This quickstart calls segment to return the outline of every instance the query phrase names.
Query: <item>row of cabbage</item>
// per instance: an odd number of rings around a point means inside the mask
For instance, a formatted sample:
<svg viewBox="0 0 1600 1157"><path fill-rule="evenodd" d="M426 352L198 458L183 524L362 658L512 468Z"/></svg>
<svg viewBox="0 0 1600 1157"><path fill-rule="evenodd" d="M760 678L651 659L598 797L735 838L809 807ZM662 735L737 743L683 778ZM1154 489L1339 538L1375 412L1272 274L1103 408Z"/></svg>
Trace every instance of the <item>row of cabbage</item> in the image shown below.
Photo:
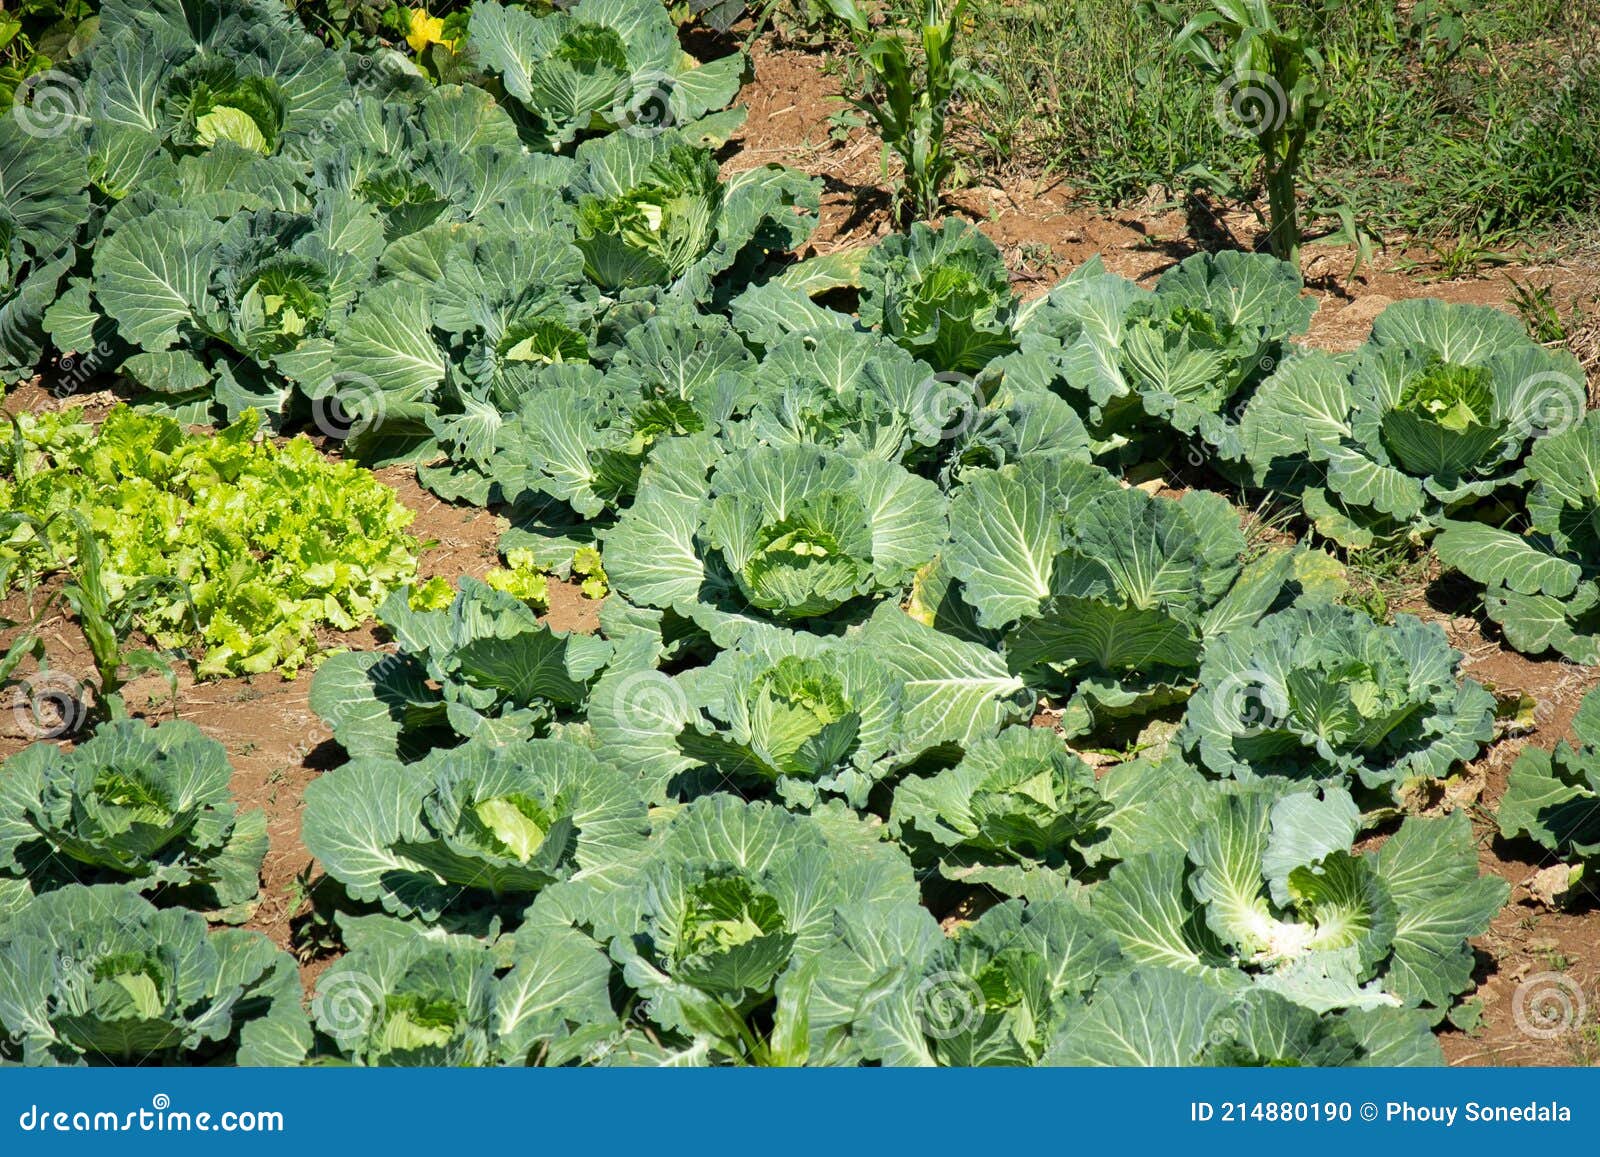
<svg viewBox="0 0 1600 1157"><path fill-rule="evenodd" d="M415 461L424 482L451 499L500 505L515 522L505 545L550 566L598 542L612 588L596 636L555 631L514 595L465 579L442 606L436 587L396 591L378 611L394 648L332 657L315 675L311 700L351 759L307 788L303 840L349 897L342 956L302 1008L290 959L253 934L205 927L250 905L265 847L260 815L235 813L223 753L182 724L112 724L68 754L43 744L8 762L0 825L9 903L0 948L18 982L0 993L0 1017L23 1060L423 1063L1430 1063L1440 1058L1431 1030L1473 981L1469 944L1505 900L1505 883L1480 876L1465 814L1374 827L1416 783L1446 777L1493 737L1493 704L1437 628L1404 615L1385 625L1341 605L1325 555L1249 544L1236 510L1214 493L1153 496L1106 469L1196 446L1240 482L1292 491L1330 537L1443 534L1465 571L1529 550L1551 561L1484 574L1492 607L1537 599L1566 630L1513 637L1579 654L1598 556L1582 530L1598 497L1580 475L1599 428L1582 417L1581 375L1495 312L1412 301L1390 307L1361 351L1337 358L1296 347L1313 309L1289 266L1243 253L1191 257L1146 291L1090 263L1039 300L1020 302L992 243L957 221L776 272L812 227L816 183L775 166L721 179L701 115L721 106L672 55L671 128L588 109L559 133L543 81L612 6L584 4L548 17L479 4L469 27L497 88L444 88L322 48L262 4L109 6L84 87L93 111L80 136L0 138L35 184L5 203L52 206L13 249L26 269L47 237L66 248L38 316L36 349L95 350L191 421L256 407L277 422L331 424L367 462ZM1535 526L1520 535L1460 518L1531 487ZM1067 749L1119 751L1098 771ZM84 192L55 195L81 164Z"/></svg>
<svg viewBox="0 0 1600 1157"><path fill-rule="evenodd" d="M412 765L367 755L319 778L307 791L304 838L354 903L339 919L347 953L319 976L307 1016L293 960L256 933L206 927L254 900L266 839L260 811L240 813L228 798L225 755L186 723L110 723L70 754L40 744L8 762L1 848L9 889L36 892L0 923L0 1012L17 1059L34 1064L71 1063L656 1064L1397 1064L1438 1062L1430 1029L1472 977L1468 937L1481 931L1506 894L1504 882L1479 876L1467 817L1405 820L1377 849L1357 850L1363 819L1350 791L1278 778L1219 783L1175 758L1130 760L1098 778L1051 731L1019 725L973 741L945 767L923 761L893 787L887 824L836 799L802 807L726 783L664 795L578 727L548 737L438 749ZM931 910L949 905L941 891L983 897L982 912L949 936Z"/></svg>

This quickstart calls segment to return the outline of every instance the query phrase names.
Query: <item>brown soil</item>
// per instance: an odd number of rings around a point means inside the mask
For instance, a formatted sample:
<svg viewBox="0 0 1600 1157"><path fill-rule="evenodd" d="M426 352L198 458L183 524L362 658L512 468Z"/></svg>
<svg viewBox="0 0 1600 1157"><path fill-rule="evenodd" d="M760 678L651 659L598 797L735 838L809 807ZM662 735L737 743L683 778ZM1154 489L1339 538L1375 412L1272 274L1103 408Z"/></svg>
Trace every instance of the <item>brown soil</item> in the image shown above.
<svg viewBox="0 0 1600 1157"><path fill-rule="evenodd" d="M1600 896L1582 896L1575 912L1555 911L1533 898L1525 884L1547 862L1536 847L1509 844L1496 836L1492 816L1515 755L1529 744L1548 748L1565 735L1581 695L1600 682L1600 670L1522 657L1503 649L1474 618L1445 615L1419 597L1405 608L1443 622L1465 659L1466 672L1501 692L1524 691L1538 701L1531 731L1500 739L1426 807L1469 807L1481 836L1481 866L1513 884L1511 902L1477 943L1483 1024L1471 1034L1448 1028L1441 1037L1451 1064L1595 1064L1600 1045L1594 1029L1546 1041L1519 1030L1514 1013L1518 984L1532 974L1559 972L1583 990L1594 1025L1600 997ZM312 861L299 839L299 813L305 784L344 757L308 704L309 672L292 681L275 675L180 684L175 711L224 744L236 769L232 786L242 806L266 810L271 844L263 871L262 899L249 924L287 947L297 904L294 880ZM876 137L859 128L838 143L828 138L836 85L817 54L755 49L755 79L740 95L750 115L726 166L733 171L775 161L818 174L825 182L821 221L809 252L822 253L868 244L890 230ZM1076 203L1068 186L1018 179L961 190L952 199L954 209L978 222L1001 247L1023 295L1037 294L1096 253L1111 271L1146 282L1202 246L1182 211L1095 211ZM1308 340L1318 346L1344 350L1362 342L1374 317L1393 299L1422 296L1507 307L1510 284L1505 276L1424 281L1396 268L1411 253L1392 253L1352 278L1349 250L1312 248L1306 260L1308 279L1321 304ZM417 516L412 531L428 544L418 565L422 576L480 576L498 561L494 545L504 525L495 514L441 502L419 486L408 468L378 471ZM1557 300L1593 299L1600 277L1594 253L1500 271L1554 286ZM593 630L599 608L571 586L552 583L549 621L559 628ZM64 615L45 627L53 665L70 670L88 663L81 638ZM131 684L125 698L134 712L156 718L174 711L163 681L151 677ZM1232 211L1209 223L1207 230L1250 245L1259 240L1260 227L1248 212ZM13 391L4 401L7 410L56 408L64 403L36 384ZM330 648L383 646L381 634L370 627L322 639ZM10 755L26 742L9 711L0 712L0 756ZM108 393L67 399L98 417L116 400ZM0 604L0 615L24 619L24 602L17 595ZM313 960L302 969L308 985L329 959Z"/></svg>

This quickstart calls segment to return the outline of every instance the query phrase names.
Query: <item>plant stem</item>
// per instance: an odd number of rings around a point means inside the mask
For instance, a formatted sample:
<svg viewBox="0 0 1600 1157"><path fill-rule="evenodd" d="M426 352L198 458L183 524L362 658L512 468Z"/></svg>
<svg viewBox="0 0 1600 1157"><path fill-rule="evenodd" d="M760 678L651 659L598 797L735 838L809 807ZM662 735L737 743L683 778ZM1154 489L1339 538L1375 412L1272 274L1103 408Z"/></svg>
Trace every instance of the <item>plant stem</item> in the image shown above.
<svg viewBox="0 0 1600 1157"><path fill-rule="evenodd" d="M1285 156L1277 156L1275 133L1264 139L1265 180L1269 205L1269 241L1272 252L1282 260L1298 267L1301 235L1298 219L1295 176L1298 163L1299 141L1292 139Z"/></svg>

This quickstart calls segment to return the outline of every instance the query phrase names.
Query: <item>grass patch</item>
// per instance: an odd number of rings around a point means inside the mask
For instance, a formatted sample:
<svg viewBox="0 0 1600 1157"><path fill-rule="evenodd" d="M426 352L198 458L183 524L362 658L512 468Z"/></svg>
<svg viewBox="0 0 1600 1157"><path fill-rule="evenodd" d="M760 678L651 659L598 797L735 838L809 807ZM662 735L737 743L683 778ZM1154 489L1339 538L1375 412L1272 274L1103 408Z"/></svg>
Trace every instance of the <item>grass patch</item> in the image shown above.
<svg viewBox="0 0 1600 1157"><path fill-rule="evenodd" d="M1456 238L1463 251L1488 250L1532 228L1556 226L1600 210L1600 6L1552 0L1445 0L1429 5L1396 4L1393 0L1324 0L1278 7L1314 30L1326 60L1330 101L1309 151L1307 200L1313 209L1345 200L1370 224L1434 238ZM1169 28L1141 5L1119 0L978 0L964 37L972 62L999 81L996 92L970 97L957 119L970 123L976 157L998 178L1030 173L1064 180L1092 202L1115 204L1144 198L1151 189L1232 191L1247 199L1257 195L1254 144L1225 133L1214 113L1214 90L1171 52ZM911 0L890 0L890 20L909 20Z"/></svg>

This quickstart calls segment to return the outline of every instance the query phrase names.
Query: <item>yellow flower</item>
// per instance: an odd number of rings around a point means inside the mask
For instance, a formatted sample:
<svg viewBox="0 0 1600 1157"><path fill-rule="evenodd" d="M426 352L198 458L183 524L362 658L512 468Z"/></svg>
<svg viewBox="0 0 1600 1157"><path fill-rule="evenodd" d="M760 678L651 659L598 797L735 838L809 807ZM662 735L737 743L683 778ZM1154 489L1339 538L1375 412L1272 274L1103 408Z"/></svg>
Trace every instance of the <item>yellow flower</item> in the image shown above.
<svg viewBox="0 0 1600 1157"><path fill-rule="evenodd" d="M406 39L413 51L420 53L431 44L446 43L444 36L444 21L442 17L430 16L424 8L411 9L409 27Z"/></svg>

